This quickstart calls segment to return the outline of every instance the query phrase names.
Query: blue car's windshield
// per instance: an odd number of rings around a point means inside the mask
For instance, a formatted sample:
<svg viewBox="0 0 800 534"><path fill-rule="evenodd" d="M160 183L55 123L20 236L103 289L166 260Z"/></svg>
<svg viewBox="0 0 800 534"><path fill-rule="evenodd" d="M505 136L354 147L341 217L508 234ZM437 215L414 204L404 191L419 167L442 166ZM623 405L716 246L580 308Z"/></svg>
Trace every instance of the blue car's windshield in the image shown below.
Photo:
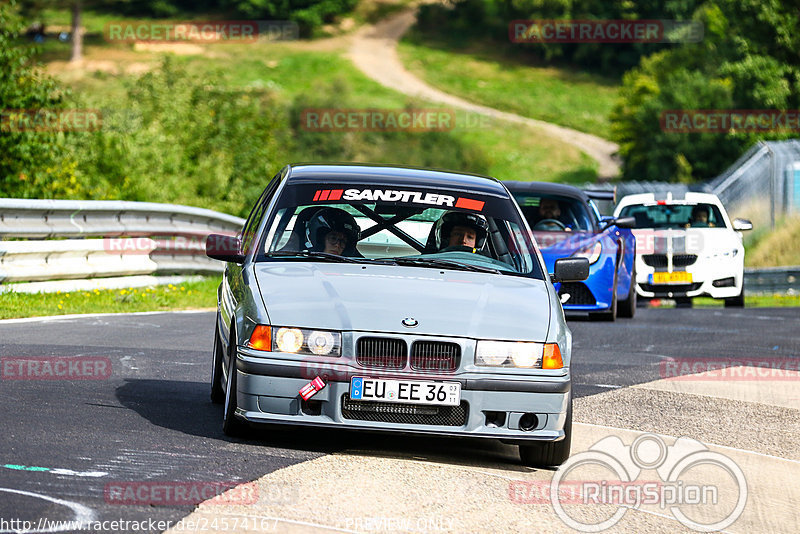
<svg viewBox="0 0 800 534"><path fill-rule="evenodd" d="M275 209L266 225L256 261L293 260L300 261L333 261L331 254L362 261L378 261L435 268L459 268L466 270L520 275L544 279L531 237L527 234L511 200L477 193L404 187L400 186L326 183L318 186L288 185L282 192Z"/></svg>
<svg viewBox="0 0 800 534"><path fill-rule="evenodd" d="M593 231L595 218L591 212L581 200L566 196L528 192L519 192L514 194L515 198L519 204L526 219L534 231L554 231L558 232Z"/></svg>
<svg viewBox="0 0 800 534"><path fill-rule="evenodd" d="M635 228L662 229L709 228L725 228L726 225L718 207L712 204L665 204L637 205L628 205L621 210L620 217L633 217L636 221Z"/></svg>

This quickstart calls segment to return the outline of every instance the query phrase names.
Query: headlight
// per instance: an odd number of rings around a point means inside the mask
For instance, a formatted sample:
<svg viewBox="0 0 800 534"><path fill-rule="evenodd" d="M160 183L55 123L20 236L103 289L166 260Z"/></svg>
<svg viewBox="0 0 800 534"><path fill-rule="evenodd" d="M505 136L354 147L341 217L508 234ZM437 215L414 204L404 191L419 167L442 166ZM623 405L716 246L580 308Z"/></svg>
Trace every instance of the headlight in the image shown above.
<svg viewBox="0 0 800 534"><path fill-rule="evenodd" d="M481 340L477 342L475 361L476 365L483 366L511 367L522 368L542 368L542 357L545 352L549 354L555 352L549 347L556 344L546 344L531 342L509 342ZM561 368L563 364L559 367L548 367L551 368ZM560 350L558 353L560 359Z"/></svg>
<svg viewBox="0 0 800 534"><path fill-rule="evenodd" d="M257 325L247 345L258 350L322 356L341 356L341 333L337 332L289 327L271 327L264 325Z"/></svg>
<svg viewBox="0 0 800 534"><path fill-rule="evenodd" d="M602 250L602 245L599 240L592 245L581 250L574 254L574 257L580 257L587 258L590 264L594 264L599 260Z"/></svg>

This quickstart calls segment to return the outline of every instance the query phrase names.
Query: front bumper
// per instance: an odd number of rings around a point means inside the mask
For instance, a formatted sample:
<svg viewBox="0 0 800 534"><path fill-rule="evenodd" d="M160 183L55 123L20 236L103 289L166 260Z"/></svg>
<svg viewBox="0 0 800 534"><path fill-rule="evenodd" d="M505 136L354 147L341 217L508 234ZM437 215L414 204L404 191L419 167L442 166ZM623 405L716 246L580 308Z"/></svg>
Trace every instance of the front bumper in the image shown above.
<svg viewBox="0 0 800 534"><path fill-rule="evenodd" d="M743 267L721 265L714 269L694 268L687 268L686 271L692 273L692 282L680 284L663 284L655 285L650 282L650 275L656 272L651 267L637 271L637 278L636 289L639 296L645 298L673 298L706 296L717 299L736 297L741 294L743 281ZM716 287L713 282L727 281L733 279L732 284L725 287Z"/></svg>
<svg viewBox="0 0 800 534"><path fill-rule="evenodd" d="M536 378L510 377L506 378L463 373L451 376L414 375L356 368L345 363L315 363L311 370L306 362L250 356L239 353L236 361L237 383L237 416L250 423L314 426L344 429L498 439L518 441L556 441L564 438L564 427L571 386L569 374ZM351 376L383 377L460 382L462 405L466 412L463 424L453 425L367 420L344 416L343 397L349 394ZM328 385L305 403L297 392L316 376L322 377ZM523 414L536 414L538 424L531 430L520 430L520 420ZM504 414L502 424L497 424L497 412Z"/></svg>

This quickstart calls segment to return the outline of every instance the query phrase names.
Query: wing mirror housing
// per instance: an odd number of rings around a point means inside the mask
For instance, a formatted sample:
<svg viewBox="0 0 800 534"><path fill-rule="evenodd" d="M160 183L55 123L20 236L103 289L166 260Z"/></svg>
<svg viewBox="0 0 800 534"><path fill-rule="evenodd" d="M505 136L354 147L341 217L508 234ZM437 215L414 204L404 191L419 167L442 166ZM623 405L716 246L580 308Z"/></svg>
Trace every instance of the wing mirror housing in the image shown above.
<svg viewBox="0 0 800 534"><path fill-rule="evenodd" d="M610 226L615 225L620 228L636 228L636 219L633 217L622 217L618 218L610 217L604 217L602 220L602 230L604 230Z"/></svg>
<svg viewBox="0 0 800 534"><path fill-rule="evenodd" d="M737 218L733 222L732 226L735 231L748 231L753 229L753 225L751 221L746 219Z"/></svg>
<svg viewBox="0 0 800 534"><path fill-rule="evenodd" d="M561 282L578 282L586 280L589 275L589 260L586 258L562 258L555 261L554 272L551 276L552 283Z"/></svg>
<svg viewBox="0 0 800 534"><path fill-rule="evenodd" d="M239 238L234 236L221 234L208 234L206 241L206 255L210 258L222 261L236 263L240 264L244 262L245 256L240 252L241 242Z"/></svg>

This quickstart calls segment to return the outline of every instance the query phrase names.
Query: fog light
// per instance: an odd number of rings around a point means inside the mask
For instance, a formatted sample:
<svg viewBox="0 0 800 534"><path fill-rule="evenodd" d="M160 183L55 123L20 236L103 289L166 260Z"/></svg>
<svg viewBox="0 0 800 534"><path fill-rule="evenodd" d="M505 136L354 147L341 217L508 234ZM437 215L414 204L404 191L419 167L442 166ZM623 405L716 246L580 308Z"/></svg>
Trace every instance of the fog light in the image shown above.
<svg viewBox="0 0 800 534"><path fill-rule="evenodd" d="M715 287L731 287L735 286L735 282L734 277L730 277L712 281L712 285Z"/></svg>

